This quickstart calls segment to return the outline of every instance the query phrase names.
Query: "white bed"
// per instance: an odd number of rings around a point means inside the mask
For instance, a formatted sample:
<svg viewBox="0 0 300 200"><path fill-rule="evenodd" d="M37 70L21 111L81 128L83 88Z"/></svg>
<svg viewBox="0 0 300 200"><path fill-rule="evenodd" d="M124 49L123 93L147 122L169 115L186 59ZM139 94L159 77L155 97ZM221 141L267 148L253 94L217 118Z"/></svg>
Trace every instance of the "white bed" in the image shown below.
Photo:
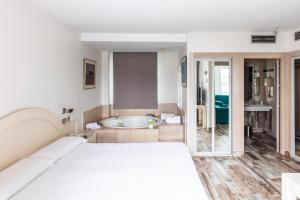
<svg viewBox="0 0 300 200"><path fill-rule="evenodd" d="M207 196L191 159L185 145L178 143L149 143L145 144L81 144L54 164L53 166L38 177L11 198L13 200L100 200L178 200L206 200Z"/></svg>
<svg viewBox="0 0 300 200"><path fill-rule="evenodd" d="M99 144L79 143L69 142L71 137L60 137L55 142L43 148L38 148L36 153L32 154L20 155L24 151L20 148L15 149L10 157L2 161L5 165L11 160L18 157L20 161L12 165L4 170L0 171L0 200L1 198L1 191L5 191L10 200L151 200L204 200L209 199L199 178L193 162L189 153L185 145L181 143L151 143L109 144ZM16 126L12 123L0 121L0 136L6 139L5 144L10 144L6 147L2 146L7 153L9 149L16 141L1 136L9 130L14 132ZM31 127L26 130L26 126L22 127L22 135L26 132L32 133ZM53 134L49 125L48 137L52 138L59 133ZM45 119L41 122L36 122L45 127ZM8 130L7 124L13 125ZM1 127L6 127L2 132ZM50 140L47 138L43 143ZM40 134L37 130L35 134ZM26 143L24 147L28 148Z"/></svg>

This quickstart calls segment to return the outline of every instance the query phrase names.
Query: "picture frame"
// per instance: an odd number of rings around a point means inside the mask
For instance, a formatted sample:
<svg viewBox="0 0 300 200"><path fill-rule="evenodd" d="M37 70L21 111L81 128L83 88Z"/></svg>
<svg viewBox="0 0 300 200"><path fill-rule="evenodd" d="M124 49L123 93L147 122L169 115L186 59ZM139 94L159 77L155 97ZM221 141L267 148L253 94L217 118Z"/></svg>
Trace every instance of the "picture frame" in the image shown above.
<svg viewBox="0 0 300 200"><path fill-rule="evenodd" d="M88 89L92 89L96 88L96 69L97 65L96 61L86 58L84 58L83 63L83 88L84 90Z"/></svg>
<svg viewBox="0 0 300 200"><path fill-rule="evenodd" d="M182 87L187 88L187 56L183 56L185 57L182 57L181 62L181 77Z"/></svg>

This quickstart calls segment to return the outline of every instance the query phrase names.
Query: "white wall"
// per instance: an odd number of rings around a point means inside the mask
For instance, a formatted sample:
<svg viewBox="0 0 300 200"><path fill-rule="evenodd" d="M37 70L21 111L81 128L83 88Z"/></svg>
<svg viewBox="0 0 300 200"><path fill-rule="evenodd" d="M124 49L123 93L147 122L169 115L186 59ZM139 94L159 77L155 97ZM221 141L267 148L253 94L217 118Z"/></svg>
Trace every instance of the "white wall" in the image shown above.
<svg viewBox="0 0 300 200"><path fill-rule="evenodd" d="M289 51L293 51L300 50L300 40L295 41L294 32L295 34L295 32L300 30L300 27L299 29L292 31L288 33L288 47Z"/></svg>
<svg viewBox="0 0 300 200"><path fill-rule="evenodd" d="M287 41L289 33L285 32L277 34L277 42L274 44L251 44L251 33L187 33L187 46L188 52L283 52L288 51L288 43Z"/></svg>
<svg viewBox="0 0 300 200"><path fill-rule="evenodd" d="M101 54L102 60L101 58L102 63L101 70L102 68L101 77L101 105L109 105L110 97L110 60L110 53L107 51L102 51Z"/></svg>
<svg viewBox="0 0 300 200"><path fill-rule="evenodd" d="M0 3L0 25L1 29L0 34L0 87L1 94L0 103L0 117L14 110L26 107L39 107L51 110L61 117L62 107L74 107L75 111L73 117L81 120L82 112L95 106L100 103L99 94L100 90L99 83L97 79L97 89L87 90L83 90L83 58L85 57L98 61L98 66L100 55L98 51L84 46L80 40L80 35L64 25L58 22L52 17L35 8L25 0L2 0ZM98 73L101 73L98 67Z"/></svg>
<svg viewBox="0 0 300 200"><path fill-rule="evenodd" d="M158 103L177 103L177 90L178 92L177 83L177 68L179 64L178 59L178 53L176 52L158 52L157 56L158 65L157 63L158 77Z"/></svg>
<svg viewBox="0 0 300 200"><path fill-rule="evenodd" d="M159 33L81 33L81 39L82 41L91 42L140 42L144 43L153 42L175 43L182 43L186 42L186 34L182 33L174 34L176 33L171 33L167 34L167 33L163 34Z"/></svg>

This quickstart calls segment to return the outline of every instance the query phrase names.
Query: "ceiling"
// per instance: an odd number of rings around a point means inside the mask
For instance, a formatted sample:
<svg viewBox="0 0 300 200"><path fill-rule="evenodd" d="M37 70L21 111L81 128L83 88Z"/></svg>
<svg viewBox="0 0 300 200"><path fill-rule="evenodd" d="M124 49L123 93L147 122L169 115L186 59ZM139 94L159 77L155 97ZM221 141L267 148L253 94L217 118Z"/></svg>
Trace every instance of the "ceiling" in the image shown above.
<svg viewBox="0 0 300 200"><path fill-rule="evenodd" d="M273 27L277 26L283 31L296 29L300 28L300 0L28 0L35 6L44 10L66 24L81 32L121 33L175 33L198 32L261 32L272 31Z"/></svg>

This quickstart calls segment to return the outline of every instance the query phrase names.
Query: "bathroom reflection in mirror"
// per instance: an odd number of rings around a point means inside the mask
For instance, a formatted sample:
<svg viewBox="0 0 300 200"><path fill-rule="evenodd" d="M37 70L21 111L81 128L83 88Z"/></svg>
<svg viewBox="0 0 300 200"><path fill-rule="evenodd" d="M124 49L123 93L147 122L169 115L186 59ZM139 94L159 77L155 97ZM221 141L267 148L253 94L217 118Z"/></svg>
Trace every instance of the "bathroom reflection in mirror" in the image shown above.
<svg viewBox="0 0 300 200"><path fill-rule="evenodd" d="M255 96L259 96L260 94L260 74L257 70L254 74L255 78L254 77L253 84L254 94Z"/></svg>
<svg viewBox="0 0 300 200"><path fill-rule="evenodd" d="M273 97L274 95L274 79L270 76L268 76L268 77L264 79L264 85L266 88L267 94L269 98Z"/></svg>
<svg viewBox="0 0 300 200"><path fill-rule="evenodd" d="M255 138L255 137L259 139L270 140L274 151L279 151L279 133L280 129L279 124L280 120L279 116L280 98L280 89L279 91L280 81L279 77L280 75L280 60L276 59L260 59L245 59L244 62L245 71L244 72L244 89L245 93L244 100L245 100L244 104L245 129L245 141L249 142L248 138Z"/></svg>

